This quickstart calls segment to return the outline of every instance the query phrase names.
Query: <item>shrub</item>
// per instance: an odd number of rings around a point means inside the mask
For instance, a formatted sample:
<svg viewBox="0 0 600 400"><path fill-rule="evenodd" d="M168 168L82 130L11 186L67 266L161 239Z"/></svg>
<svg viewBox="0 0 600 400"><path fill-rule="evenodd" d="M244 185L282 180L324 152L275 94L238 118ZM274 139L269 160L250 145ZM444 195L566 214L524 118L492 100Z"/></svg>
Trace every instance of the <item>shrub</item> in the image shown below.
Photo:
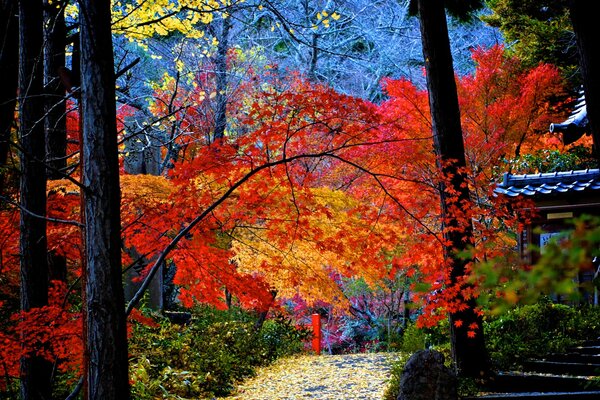
<svg viewBox="0 0 600 400"><path fill-rule="evenodd" d="M402 337L402 341L401 350L407 353L413 353L426 347L426 333L423 329L417 328L415 324L411 323L405 330Z"/></svg>
<svg viewBox="0 0 600 400"><path fill-rule="evenodd" d="M305 327L297 327L288 319L280 315L272 319L266 321L261 329L261 334L262 346L265 352L264 356L268 361L272 361L280 357L296 354L304 350L304 342L312 337L312 331Z"/></svg>
<svg viewBox="0 0 600 400"><path fill-rule="evenodd" d="M485 323L486 340L489 353L496 366L501 369L518 367L524 360L550 353L563 351L568 347L576 344L584 340L597 337L600 332L600 311L597 307L584 306L574 307L545 301L537 304L519 307Z"/></svg>
<svg viewBox="0 0 600 400"><path fill-rule="evenodd" d="M173 324L166 319L161 319L158 329L136 324L130 343L132 391L133 397L140 400L159 398L197 398L227 395L233 390L235 383L254 375L256 366L266 365L278 357L294 353L302 350L302 341L306 336L283 317L267 321L259 332L254 329L254 321L249 314L230 314L209 310L193 320L189 325L184 326Z"/></svg>
<svg viewBox="0 0 600 400"><path fill-rule="evenodd" d="M390 371L390 377L385 388L382 400L396 400L400 392L400 385L401 377L404 367L406 363L406 359L401 358L392 363Z"/></svg>

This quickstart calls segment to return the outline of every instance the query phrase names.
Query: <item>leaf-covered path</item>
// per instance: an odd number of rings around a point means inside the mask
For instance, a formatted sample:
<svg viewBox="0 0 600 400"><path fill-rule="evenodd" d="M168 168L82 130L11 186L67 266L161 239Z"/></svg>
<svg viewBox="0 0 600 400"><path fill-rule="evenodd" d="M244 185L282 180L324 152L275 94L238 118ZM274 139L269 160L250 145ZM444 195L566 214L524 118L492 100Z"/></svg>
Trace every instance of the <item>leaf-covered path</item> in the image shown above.
<svg viewBox="0 0 600 400"><path fill-rule="evenodd" d="M381 400L390 374L391 363L400 356L394 353L365 353L363 354L329 355L302 355L279 360L271 366L260 369L256 377L247 381L240 385L232 396L226 398L230 400L285 400L308 399L337 400L359 399L364 400Z"/></svg>

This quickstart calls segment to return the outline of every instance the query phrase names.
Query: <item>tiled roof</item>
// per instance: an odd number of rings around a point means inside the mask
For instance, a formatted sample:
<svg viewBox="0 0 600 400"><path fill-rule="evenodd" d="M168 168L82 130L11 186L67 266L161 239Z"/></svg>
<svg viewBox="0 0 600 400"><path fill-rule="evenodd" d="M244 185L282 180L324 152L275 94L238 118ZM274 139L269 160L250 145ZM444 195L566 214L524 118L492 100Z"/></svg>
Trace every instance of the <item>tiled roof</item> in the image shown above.
<svg viewBox="0 0 600 400"><path fill-rule="evenodd" d="M547 173L516 175L505 173L503 182L497 185L494 191L495 193L514 197L522 195L540 197L538 196L566 193L570 193L600 190L600 169L588 169L575 171Z"/></svg>
<svg viewBox="0 0 600 400"><path fill-rule="evenodd" d="M573 143L580 139L585 134L590 134L589 125L589 121L587 115L587 109L583 89L579 93L580 95L570 116L566 120L561 123L554 123L550 124L549 131L552 133L557 133L562 132L563 143L566 145Z"/></svg>

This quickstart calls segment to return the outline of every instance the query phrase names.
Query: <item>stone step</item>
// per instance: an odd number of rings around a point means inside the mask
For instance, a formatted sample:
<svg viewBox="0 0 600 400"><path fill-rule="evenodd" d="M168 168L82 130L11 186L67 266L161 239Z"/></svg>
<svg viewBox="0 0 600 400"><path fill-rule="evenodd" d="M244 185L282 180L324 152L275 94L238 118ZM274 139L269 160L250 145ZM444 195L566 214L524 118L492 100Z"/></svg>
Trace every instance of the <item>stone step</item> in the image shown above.
<svg viewBox="0 0 600 400"><path fill-rule="evenodd" d="M600 399L600 391L590 391L588 392L531 392L509 393L498 393L486 394L478 396L471 396L463 397L462 400L502 400L502 399L535 400L596 400Z"/></svg>
<svg viewBox="0 0 600 400"><path fill-rule="evenodd" d="M550 354L540 358L540 361L571 362L574 363L581 363L600 364L600 355L582 354Z"/></svg>
<svg viewBox="0 0 600 400"><path fill-rule="evenodd" d="M482 389L486 392L502 393L529 392L579 392L600 391L600 381L596 381L579 376L573 376L559 375L510 372L504 372L498 374L484 385Z"/></svg>
<svg viewBox="0 0 600 400"><path fill-rule="evenodd" d="M525 371L532 372L545 373L557 375L593 376L600 376L600 362L595 364L591 363L571 362L545 361L539 360L531 360L523 363L523 368Z"/></svg>
<svg viewBox="0 0 600 400"><path fill-rule="evenodd" d="M576 346L568 349L567 348L567 353L595 355L599 355L600 353L600 346Z"/></svg>
<svg viewBox="0 0 600 400"><path fill-rule="evenodd" d="M586 341L581 345L585 346L600 346L600 339L593 339L595 340L590 340Z"/></svg>

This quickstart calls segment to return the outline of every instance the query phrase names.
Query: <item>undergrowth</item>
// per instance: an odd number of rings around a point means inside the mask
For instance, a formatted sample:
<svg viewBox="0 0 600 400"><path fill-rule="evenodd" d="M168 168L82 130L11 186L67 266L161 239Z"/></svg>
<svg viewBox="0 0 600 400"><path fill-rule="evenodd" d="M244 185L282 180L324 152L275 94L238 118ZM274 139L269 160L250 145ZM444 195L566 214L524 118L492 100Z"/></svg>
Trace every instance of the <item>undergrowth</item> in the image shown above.
<svg viewBox="0 0 600 400"><path fill-rule="evenodd" d="M205 309L200 314L196 314L189 324L185 325L172 324L168 319L160 319L158 327L136 324L130 343L130 372L132 384L132 397L139 400L160 398L167 399L187 399L210 398L214 396L225 396L233 390L236 383L255 374L256 367L269 364L277 358L299 352L303 349L303 342L309 335L307 331L299 329L283 316L267 320L259 330L255 330L254 319L244 314L219 313L213 310Z"/></svg>

